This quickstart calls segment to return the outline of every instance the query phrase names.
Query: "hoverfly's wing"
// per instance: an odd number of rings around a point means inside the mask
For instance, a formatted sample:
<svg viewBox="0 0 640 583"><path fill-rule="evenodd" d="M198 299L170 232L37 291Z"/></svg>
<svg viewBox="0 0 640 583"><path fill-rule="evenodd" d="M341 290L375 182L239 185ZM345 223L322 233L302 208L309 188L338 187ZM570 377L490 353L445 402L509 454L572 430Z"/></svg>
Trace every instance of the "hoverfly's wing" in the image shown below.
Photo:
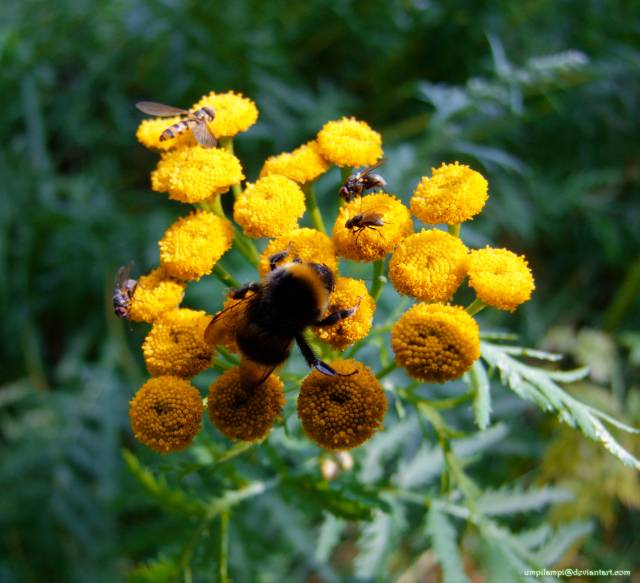
<svg viewBox="0 0 640 583"><path fill-rule="evenodd" d="M235 336L235 330L240 326L244 325L245 317L245 312L249 302L253 298L253 293L237 301L215 314L205 330L204 337L205 341L211 345L224 344L225 341L232 340Z"/></svg>
<svg viewBox="0 0 640 583"><path fill-rule="evenodd" d="M186 110L159 103L148 101L141 101L136 103L136 107L141 111L149 115L161 117L169 117L179 115L190 114Z"/></svg>
<svg viewBox="0 0 640 583"><path fill-rule="evenodd" d="M380 167L386 160L383 158L371 166L368 167L359 172L360 178L366 177L367 176L374 170Z"/></svg>
<svg viewBox="0 0 640 583"><path fill-rule="evenodd" d="M114 289L120 289L124 288L126 284L130 277L134 262L130 261L126 266L122 266L117 270L114 283Z"/></svg>
<svg viewBox="0 0 640 583"><path fill-rule="evenodd" d="M207 124L204 120L198 120L198 122L193 126L192 131L195 138L198 143L205 148L211 148L217 146L217 141L215 137L210 130Z"/></svg>

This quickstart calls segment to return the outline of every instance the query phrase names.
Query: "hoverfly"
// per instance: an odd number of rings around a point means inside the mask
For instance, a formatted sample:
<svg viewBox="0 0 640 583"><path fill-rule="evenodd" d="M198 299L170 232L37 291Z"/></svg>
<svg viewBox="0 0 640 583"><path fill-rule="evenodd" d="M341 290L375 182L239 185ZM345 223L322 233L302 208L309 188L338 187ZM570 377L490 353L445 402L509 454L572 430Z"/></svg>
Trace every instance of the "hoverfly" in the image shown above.
<svg viewBox="0 0 640 583"><path fill-rule="evenodd" d="M350 218L345 223L345 228L348 229L355 234L356 240L356 245L360 235L366 228L374 231L384 239L384 236L377 230L386 224L381 213L375 212L361 212Z"/></svg>
<svg viewBox="0 0 640 583"><path fill-rule="evenodd" d="M114 313L121 318L128 319L129 315L129 309L131 301L137 285L137 281L130 278L133 262L131 262L126 266L121 266L116 273L112 296Z"/></svg>
<svg viewBox="0 0 640 583"><path fill-rule="evenodd" d="M382 164L385 160L381 160L373 165L357 172L348 177L344 183L340 188L338 193L341 198L347 202L349 202L357 196L362 196L366 190L379 187L384 188L387 184L383 177L376 173L371 172Z"/></svg>
<svg viewBox="0 0 640 583"><path fill-rule="evenodd" d="M211 148L216 146L217 142L215 137L211 132L206 122L212 122L215 117L215 112L213 108L209 106L205 106L193 111L189 111L155 102L146 101L136 102L136 107L142 112L153 116L166 117L181 115L186 117L180 121L171 125L162 132L159 138L160 141L171 139L181 134L190 129L197 142L202 146L206 148Z"/></svg>

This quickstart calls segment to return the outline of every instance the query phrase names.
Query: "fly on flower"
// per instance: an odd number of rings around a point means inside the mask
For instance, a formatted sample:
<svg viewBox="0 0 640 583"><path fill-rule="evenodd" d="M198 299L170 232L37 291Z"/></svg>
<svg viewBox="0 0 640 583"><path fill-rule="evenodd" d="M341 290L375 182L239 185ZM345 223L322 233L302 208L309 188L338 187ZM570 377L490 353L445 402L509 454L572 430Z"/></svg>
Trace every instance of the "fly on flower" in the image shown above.
<svg viewBox="0 0 640 583"><path fill-rule="evenodd" d="M128 265L120 267L117 271L114 284L112 297L114 313L120 318L129 319L129 309L138 281L130 278L133 262L131 261Z"/></svg>
<svg viewBox="0 0 640 583"><path fill-rule="evenodd" d="M207 125L207 122L212 122L215 117L215 112L213 108L209 106L204 106L194 111L190 111L155 102L147 101L142 101L135 104L137 108L144 113L155 116L162 117L168 117L180 115L187 117L165 129L160 135L159 140L163 141L174 138L179 135L190 129L198 143L205 148L211 148L216 146L217 142L214 136Z"/></svg>
<svg viewBox="0 0 640 583"><path fill-rule="evenodd" d="M377 212L366 212L357 214L345 222L345 228L349 229L355 235L356 241L356 245L360 235L364 230L369 229L375 232L384 239L384 236L377 230L386 224L382 214Z"/></svg>
<svg viewBox="0 0 640 583"><path fill-rule="evenodd" d="M362 196L366 191L375 188L384 188L387 184L384 178L380 175L372 172L384 163L384 159L371 166L355 173L348 177L339 190L339 196L348 203L358 196Z"/></svg>

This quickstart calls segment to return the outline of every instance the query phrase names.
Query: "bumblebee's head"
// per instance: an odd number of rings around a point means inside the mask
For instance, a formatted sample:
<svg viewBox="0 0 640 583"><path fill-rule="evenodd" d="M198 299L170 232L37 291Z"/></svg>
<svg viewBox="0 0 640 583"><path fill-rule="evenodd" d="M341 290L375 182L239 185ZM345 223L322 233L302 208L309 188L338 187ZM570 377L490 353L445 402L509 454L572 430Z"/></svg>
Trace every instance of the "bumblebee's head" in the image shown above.
<svg viewBox="0 0 640 583"><path fill-rule="evenodd" d="M309 263L308 265L317 273L321 280L326 290L329 294L333 292L335 285L335 280L334 276L332 272L326 265L318 263Z"/></svg>

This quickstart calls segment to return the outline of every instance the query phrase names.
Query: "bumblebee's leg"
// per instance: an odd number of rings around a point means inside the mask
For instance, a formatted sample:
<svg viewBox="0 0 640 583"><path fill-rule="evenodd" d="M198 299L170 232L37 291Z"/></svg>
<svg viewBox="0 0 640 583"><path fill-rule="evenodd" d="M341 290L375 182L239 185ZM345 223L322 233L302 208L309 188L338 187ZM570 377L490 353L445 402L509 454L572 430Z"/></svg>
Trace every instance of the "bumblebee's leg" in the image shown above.
<svg viewBox="0 0 640 583"><path fill-rule="evenodd" d="M309 367L315 368L320 372L328 376L335 376L340 375L333 368L316 357L312 349L301 334L294 337Z"/></svg>
<svg viewBox="0 0 640 583"><path fill-rule="evenodd" d="M322 327L326 327L331 326L342 320L351 316L356 312L359 307L362 300L361 296L357 304L357 305L351 308L338 310L330 314L326 317L315 323L314 326Z"/></svg>
<svg viewBox="0 0 640 583"><path fill-rule="evenodd" d="M244 299L249 292L257 292L260 288L260 283L252 282L230 292L229 297L233 299Z"/></svg>

